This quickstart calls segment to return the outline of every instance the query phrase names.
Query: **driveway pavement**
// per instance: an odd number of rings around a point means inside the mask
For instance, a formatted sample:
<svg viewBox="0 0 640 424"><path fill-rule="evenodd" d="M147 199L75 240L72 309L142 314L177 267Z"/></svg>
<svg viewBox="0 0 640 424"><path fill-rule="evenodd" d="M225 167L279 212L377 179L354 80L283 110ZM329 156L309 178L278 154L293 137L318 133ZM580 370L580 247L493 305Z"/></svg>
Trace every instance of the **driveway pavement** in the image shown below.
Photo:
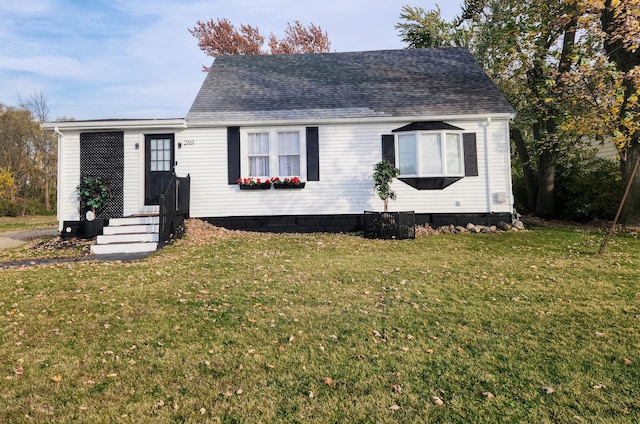
<svg viewBox="0 0 640 424"><path fill-rule="evenodd" d="M3 249L15 247L34 239L42 237L59 235L59 231L56 229L41 229L37 230L27 230L3 233L0 233L0 249Z"/></svg>

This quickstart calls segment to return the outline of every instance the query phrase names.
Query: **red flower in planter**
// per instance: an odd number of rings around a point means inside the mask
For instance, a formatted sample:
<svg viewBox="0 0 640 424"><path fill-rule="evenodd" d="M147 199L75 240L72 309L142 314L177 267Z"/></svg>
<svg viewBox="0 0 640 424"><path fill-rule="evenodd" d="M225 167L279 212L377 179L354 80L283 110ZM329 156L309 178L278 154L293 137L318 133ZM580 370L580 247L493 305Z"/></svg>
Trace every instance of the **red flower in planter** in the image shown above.
<svg viewBox="0 0 640 424"><path fill-rule="evenodd" d="M296 177L287 178L281 179L278 177L271 178L274 185L285 186L300 186L301 184L300 178L296 176Z"/></svg>
<svg viewBox="0 0 640 424"><path fill-rule="evenodd" d="M263 181L261 178L254 179L253 177L248 177L250 178L240 178L237 180L239 185L244 186L253 186L257 185L264 186L270 186L271 182L270 178Z"/></svg>

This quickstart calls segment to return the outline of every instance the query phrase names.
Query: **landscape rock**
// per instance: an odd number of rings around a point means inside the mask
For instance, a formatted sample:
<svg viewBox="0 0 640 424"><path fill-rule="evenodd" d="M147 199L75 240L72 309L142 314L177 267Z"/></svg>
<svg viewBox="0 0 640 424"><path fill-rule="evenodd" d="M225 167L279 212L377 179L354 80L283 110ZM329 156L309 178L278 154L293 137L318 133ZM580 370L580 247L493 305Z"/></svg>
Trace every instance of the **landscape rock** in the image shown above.
<svg viewBox="0 0 640 424"><path fill-rule="evenodd" d="M508 231L511 229L511 225L508 224L503 221L501 221L495 226L499 229L503 231Z"/></svg>
<svg viewBox="0 0 640 424"><path fill-rule="evenodd" d="M518 230L524 230L525 228L525 227L522 221L518 220L517 220L513 222L513 227Z"/></svg>

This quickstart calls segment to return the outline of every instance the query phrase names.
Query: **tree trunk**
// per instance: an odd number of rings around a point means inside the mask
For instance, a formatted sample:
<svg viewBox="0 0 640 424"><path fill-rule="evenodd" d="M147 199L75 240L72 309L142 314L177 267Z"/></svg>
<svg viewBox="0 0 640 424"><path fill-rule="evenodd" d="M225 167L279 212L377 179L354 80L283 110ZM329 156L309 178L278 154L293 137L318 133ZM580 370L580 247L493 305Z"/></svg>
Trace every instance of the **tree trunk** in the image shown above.
<svg viewBox="0 0 640 424"><path fill-rule="evenodd" d="M47 211L51 211L50 192L50 183L47 177L45 175L44 186L44 201L45 208Z"/></svg>
<svg viewBox="0 0 640 424"><path fill-rule="evenodd" d="M533 169L531 166L529 154L520 129L516 128L511 128L511 137L515 145L518 156L522 165L525 188L527 196L527 206L529 211L532 212L536 210L537 184L536 177Z"/></svg>
<svg viewBox="0 0 640 424"><path fill-rule="evenodd" d="M536 216L544 218L550 218L555 217L556 213L555 190L556 154L550 150L544 150L540 156L538 170L538 184L537 202L535 212Z"/></svg>
<svg viewBox="0 0 640 424"><path fill-rule="evenodd" d="M623 187L627 186L631 178L633 179L627 199L621 212L620 221L622 225L636 225L640 223L640 176L636 172L635 179L632 174L635 163L640 153L640 133L629 134L629 129L621 124L618 128L623 134L627 133L630 141L625 153L621 155L621 170ZM616 4L611 0L605 0L601 16L601 25L607 36L604 43L604 47L610 61L615 63L616 68L621 71L627 73L640 66L640 49L626 49L622 39L616 35ZM625 89L624 98L617 118L620 123L627 112L638 113L628 109L630 96L636 93L636 87L628 75L623 83Z"/></svg>
<svg viewBox="0 0 640 424"><path fill-rule="evenodd" d="M640 154L640 146L638 138L640 138L637 134L633 139L627 150L626 158L621 161L622 182L626 186L631 178L634 178L629 191L628 196L621 212L620 222L623 226L640 225L640 169L636 172L635 177L632 173L636 162Z"/></svg>

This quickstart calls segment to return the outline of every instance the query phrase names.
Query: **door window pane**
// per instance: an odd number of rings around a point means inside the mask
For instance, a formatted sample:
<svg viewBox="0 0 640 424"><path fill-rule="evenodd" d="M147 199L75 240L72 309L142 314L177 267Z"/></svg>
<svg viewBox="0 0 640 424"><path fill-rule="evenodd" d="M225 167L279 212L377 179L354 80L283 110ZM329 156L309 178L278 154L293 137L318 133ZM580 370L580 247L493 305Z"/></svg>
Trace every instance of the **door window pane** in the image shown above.
<svg viewBox="0 0 640 424"><path fill-rule="evenodd" d="M172 139L150 139L150 170L159 172L164 171L171 171L171 145Z"/></svg>

